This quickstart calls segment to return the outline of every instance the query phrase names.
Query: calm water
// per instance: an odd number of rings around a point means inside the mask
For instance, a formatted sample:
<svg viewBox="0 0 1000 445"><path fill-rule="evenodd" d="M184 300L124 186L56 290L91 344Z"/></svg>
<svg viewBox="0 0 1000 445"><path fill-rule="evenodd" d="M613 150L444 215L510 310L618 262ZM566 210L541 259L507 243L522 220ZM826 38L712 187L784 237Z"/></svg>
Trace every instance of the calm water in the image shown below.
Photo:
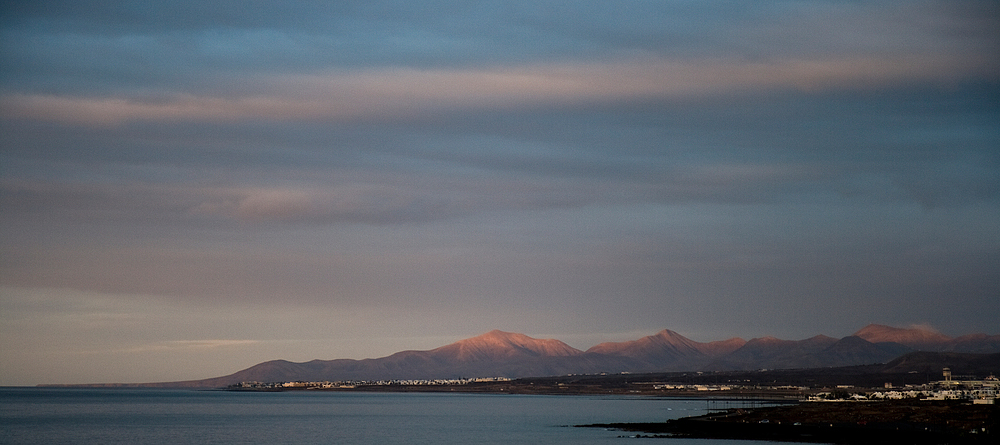
<svg viewBox="0 0 1000 445"><path fill-rule="evenodd" d="M649 422L705 413L707 401L629 397L593 396L540 396L410 393L402 394L378 393L296 392L275 393L169 390L1 388L0 393L0 443L24 444L99 443L159 444L168 443L229 444L365 444L369 443L444 444L500 444L523 443L556 444L593 444L622 443L624 432L590 428L573 428L566 425L615 422ZM675 440L669 444L752 444L746 441Z"/></svg>

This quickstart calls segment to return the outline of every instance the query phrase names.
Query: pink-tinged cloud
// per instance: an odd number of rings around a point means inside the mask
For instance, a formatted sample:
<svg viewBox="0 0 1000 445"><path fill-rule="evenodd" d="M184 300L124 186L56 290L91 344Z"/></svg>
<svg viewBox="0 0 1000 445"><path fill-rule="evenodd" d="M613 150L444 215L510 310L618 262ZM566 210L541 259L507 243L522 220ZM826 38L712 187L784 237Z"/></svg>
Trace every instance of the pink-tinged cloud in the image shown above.
<svg viewBox="0 0 1000 445"><path fill-rule="evenodd" d="M395 118L453 109L510 107L581 101L609 101L648 97L677 97L789 89L811 91L838 88L867 88L902 82L937 82L948 84L965 78L992 75L1000 66L995 58L972 54L958 54L942 56L869 56L819 60L800 59L754 62L726 59L697 61L641 60L624 63L559 64L487 69L425 70L406 68L284 76L262 80L257 93L236 97L206 97L180 93L155 100L124 97L73 97L49 95L17 94L4 96L0 103L3 117L38 119L93 125L113 125L132 120L193 120L232 121L246 119L297 120L325 120Z"/></svg>
<svg viewBox="0 0 1000 445"><path fill-rule="evenodd" d="M183 340L163 341L150 344L145 344L116 351L98 351L101 353L114 352L137 353L156 351L162 351L197 350L223 348L233 348L244 347L258 344L261 342L257 340L235 339L204 339L200 340Z"/></svg>
<svg viewBox="0 0 1000 445"><path fill-rule="evenodd" d="M190 214L255 222L274 221L295 222L372 221L406 219L401 214L420 197L416 194L384 185L372 184L346 184L327 188L296 189L282 188L240 188L199 190L208 198L190 209Z"/></svg>
<svg viewBox="0 0 1000 445"><path fill-rule="evenodd" d="M304 192L285 190L270 190L268 191L257 191L240 200L234 210L235 215L241 218L253 220L259 219L280 220L297 219L315 213L314 205L310 197Z"/></svg>

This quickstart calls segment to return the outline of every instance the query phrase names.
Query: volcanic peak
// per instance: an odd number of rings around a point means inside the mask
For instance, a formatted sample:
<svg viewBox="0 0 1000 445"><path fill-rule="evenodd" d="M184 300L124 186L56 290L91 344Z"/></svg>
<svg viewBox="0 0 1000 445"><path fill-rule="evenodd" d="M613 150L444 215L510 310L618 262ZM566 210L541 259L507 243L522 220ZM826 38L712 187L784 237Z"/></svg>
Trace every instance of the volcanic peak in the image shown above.
<svg viewBox="0 0 1000 445"><path fill-rule="evenodd" d="M947 336L927 328L916 327L912 328L899 328L876 324L871 324L852 334L873 343L888 342L900 343L907 346L914 347L943 344L952 339Z"/></svg>
<svg viewBox="0 0 1000 445"><path fill-rule="evenodd" d="M621 342L607 342L599 344L587 350L588 353L594 353L635 357L656 353L665 353L677 355L700 353L700 344L668 329L664 329L656 334L631 341Z"/></svg>
<svg viewBox="0 0 1000 445"><path fill-rule="evenodd" d="M456 342L436 349L431 352L447 355L459 360L496 360L507 359L515 357L570 356L582 354L582 351L573 348L561 341L553 339L536 339L523 334L494 330L481 335Z"/></svg>
<svg viewBox="0 0 1000 445"><path fill-rule="evenodd" d="M772 344L789 343L793 341L789 340L785 340L777 338L773 336L764 336L766 337L753 338L746 343L754 345L763 344Z"/></svg>

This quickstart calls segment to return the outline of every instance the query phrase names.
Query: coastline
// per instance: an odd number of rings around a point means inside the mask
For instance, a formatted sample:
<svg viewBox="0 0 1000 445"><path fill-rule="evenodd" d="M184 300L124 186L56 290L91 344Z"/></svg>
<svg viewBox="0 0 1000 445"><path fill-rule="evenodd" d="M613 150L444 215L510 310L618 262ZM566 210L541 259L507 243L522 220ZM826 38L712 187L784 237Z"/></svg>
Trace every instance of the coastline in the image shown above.
<svg viewBox="0 0 1000 445"><path fill-rule="evenodd" d="M976 405L954 401L885 401L868 403L850 402L804 402L799 404L751 409L731 409L723 412L677 419L659 423L617 423L582 425L576 427L604 428L652 434L656 437L673 437L715 439L737 439L848 444L888 443L935 444L977 444L996 443L1000 422L1000 408L993 405Z"/></svg>
<svg viewBox="0 0 1000 445"><path fill-rule="evenodd" d="M361 386L346 388L287 387L283 388L218 388L214 390L260 392L305 391L314 392L375 392L396 393L413 392L436 393L465 393L527 395L587 395L638 396L672 398L690 398L710 400L757 401L772 403L796 403L802 399L803 395L813 391L762 389L738 389L718 391L677 390L665 391L651 388L646 385L641 386L631 385L625 386L593 384L546 384L530 382L506 382L502 383L451 385L408 385L402 384Z"/></svg>

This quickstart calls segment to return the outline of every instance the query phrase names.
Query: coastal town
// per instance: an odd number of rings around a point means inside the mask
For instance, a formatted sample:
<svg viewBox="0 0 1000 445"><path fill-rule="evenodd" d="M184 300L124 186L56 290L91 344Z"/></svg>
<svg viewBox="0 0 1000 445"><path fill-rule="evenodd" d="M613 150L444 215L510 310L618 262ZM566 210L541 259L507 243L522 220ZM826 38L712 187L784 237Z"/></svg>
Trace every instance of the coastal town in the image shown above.
<svg viewBox="0 0 1000 445"><path fill-rule="evenodd" d="M886 382L883 388L859 388L852 385L840 385L820 391L813 389L809 395L795 403L781 403L748 408L709 409L707 414L653 423L592 424L579 426L612 429L630 432L626 437L680 437L710 439L750 439L772 441L839 443L981 444L996 443L996 432L1000 430L1000 408L996 404L1000 381L993 374L981 379L974 376L952 376L950 369L944 368L941 380L897 388ZM692 389L683 385L671 387L661 386L664 391L683 391ZM697 391L728 391L721 387L694 387ZM801 386L803 393L811 389Z"/></svg>
<svg viewBox="0 0 1000 445"><path fill-rule="evenodd" d="M977 379L971 376L966 379L953 379L950 369L946 368L942 372L944 379L932 383L921 385L913 385L897 389L887 382L883 390L872 391L872 390L855 391L849 386L838 387L835 391L818 393L809 397L806 401L871 401L912 399L933 401L938 400L959 400L970 401L974 404L991 405L995 404L1000 388L1000 379L992 375L982 379Z"/></svg>
<svg viewBox="0 0 1000 445"><path fill-rule="evenodd" d="M501 377L483 377L481 378L439 379L421 379L377 380L373 381L363 380L323 381L264 382L243 382L228 386L227 389L234 390L288 390L301 389L318 390L355 389L365 387L417 387L463 385L474 383L510 382L511 378Z"/></svg>
<svg viewBox="0 0 1000 445"><path fill-rule="evenodd" d="M562 394L585 393L616 393L638 395L729 397L795 400L805 402L868 402L905 399L934 401L947 400L967 401L975 404L994 405L1000 391L1000 380L992 374L984 378L973 376L953 376L950 369L944 367L941 379L920 384L910 384L898 387L888 382L877 388L843 384L817 387L781 384L775 385L727 383L721 384L682 383L638 380L623 385L617 383L595 384L591 381L569 381L530 379L513 379L505 377L490 377L443 379L421 379L266 382L243 382L228 386L228 390L284 391L289 390L325 390L442 391L517 393L553 393ZM594 381L611 381L594 377Z"/></svg>

